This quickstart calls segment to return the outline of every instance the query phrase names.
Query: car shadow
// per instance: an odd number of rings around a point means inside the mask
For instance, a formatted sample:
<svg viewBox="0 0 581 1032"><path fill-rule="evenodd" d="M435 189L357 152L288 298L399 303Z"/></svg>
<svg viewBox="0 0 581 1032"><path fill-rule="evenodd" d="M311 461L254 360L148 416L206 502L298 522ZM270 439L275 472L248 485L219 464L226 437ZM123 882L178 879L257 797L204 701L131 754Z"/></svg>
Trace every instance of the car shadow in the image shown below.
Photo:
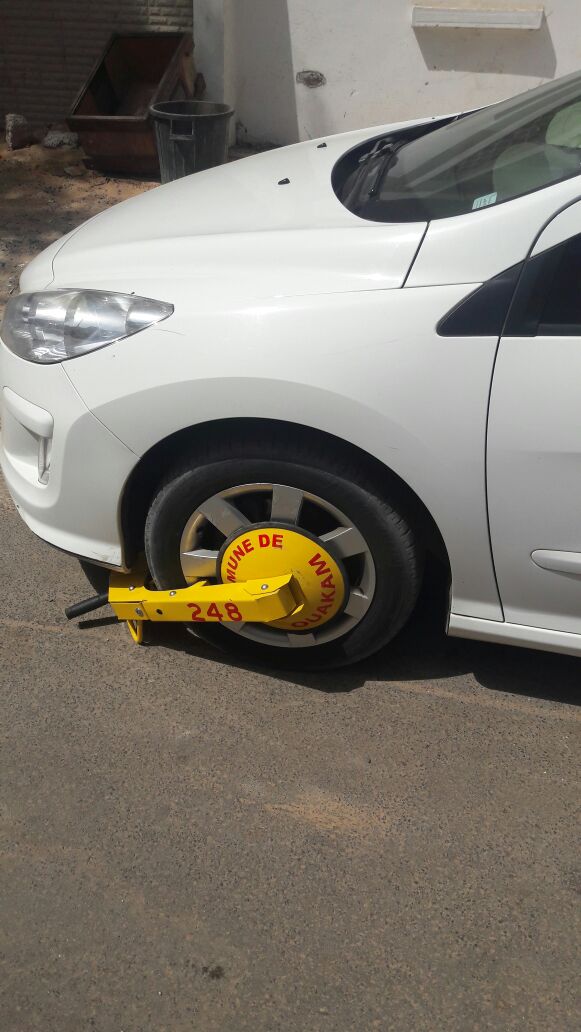
<svg viewBox="0 0 581 1032"><path fill-rule="evenodd" d="M581 668L578 658L534 650L447 637L444 630L447 610L447 586L436 571L429 571L416 610L406 626L393 642L376 655L350 668L321 672L290 670L252 664L242 658L218 652L177 624L153 625L148 632L150 645L178 651L212 662L219 662L233 668L271 675L278 680L325 693L347 693L355 691L369 681L400 682L432 682L465 676L481 687L505 693L577 705L581 702L580 684Z"/></svg>

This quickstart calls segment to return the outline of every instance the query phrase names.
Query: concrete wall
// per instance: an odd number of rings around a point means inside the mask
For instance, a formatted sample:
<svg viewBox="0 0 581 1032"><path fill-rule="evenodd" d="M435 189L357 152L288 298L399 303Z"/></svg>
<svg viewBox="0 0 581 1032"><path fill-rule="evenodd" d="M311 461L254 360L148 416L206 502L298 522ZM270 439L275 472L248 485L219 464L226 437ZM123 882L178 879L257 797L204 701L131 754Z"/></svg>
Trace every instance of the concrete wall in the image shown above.
<svg viewBox="0 0 581 1032"><path fill-rule="evenodd" d="M192 30L192 0L0 0L0 120L10 111L25 115L35 125L64 120L71 105L113 30Z"/></svg>
<svg viewBox="0 0 581 1032"><path fill-rule="evenodd" d="M493 102L581 67L581 0L545 0L546 18L538 31L479 29L411 29L412 0L194 0L198 64L210 82L212 73L200 59L205 25L199 16L208 5L221 6L229 50L224 53L227 99L236 105L240 136L246 140L285 143L401 118L464 109ZM543 0L423 0L433 6L468 6L512 9L541 6ZM326 84L313 89L296 81L296 74L306 70L321 72Z"/></svg>

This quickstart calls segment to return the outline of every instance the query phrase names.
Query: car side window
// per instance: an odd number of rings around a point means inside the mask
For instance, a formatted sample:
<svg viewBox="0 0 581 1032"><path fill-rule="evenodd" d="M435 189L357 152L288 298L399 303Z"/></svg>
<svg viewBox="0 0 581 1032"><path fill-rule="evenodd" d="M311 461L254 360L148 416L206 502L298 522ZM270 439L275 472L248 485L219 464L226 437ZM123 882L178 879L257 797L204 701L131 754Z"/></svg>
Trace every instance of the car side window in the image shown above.
<svg viewBox="0 0 581 1032"><path fill-rule="evenodd" d="M483 284L442 317L436 329L440 336L581 336L581 234L576 236L502 272Z"/></svg>
<svg viewBox="0 0 581 1032"><path fill-rule="evenodd" d="M553 275L540 314L537 335L581 335L581 236L576 236L559 247L560 254L554 264Z"/></svg>
<svg viewBox="0 0 581 1032"><path fill-rule="evenodd" d="M504 336L581 336L581 235L577 235L529 259L525 266L512 302L503 332Z"/></svg>

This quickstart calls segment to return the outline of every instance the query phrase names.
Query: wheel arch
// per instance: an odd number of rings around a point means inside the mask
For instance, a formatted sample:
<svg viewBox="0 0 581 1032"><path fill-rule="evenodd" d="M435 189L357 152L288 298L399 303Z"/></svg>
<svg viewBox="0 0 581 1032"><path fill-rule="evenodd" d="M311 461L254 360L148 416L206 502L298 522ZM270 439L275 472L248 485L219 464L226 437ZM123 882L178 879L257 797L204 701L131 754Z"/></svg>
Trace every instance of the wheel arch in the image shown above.
<svg viewBox="0 0 581 1032"><path fill-rule="evenodd" d="M317 443L318 453L355 460L362 472L374 485L380 493L401 510L427 550L445 565L450 577L451 566L445 542L435 520L422 500L402 478L377 458L361 448L327 432L292 422L261 418L228 418L201 423L175 432L153 446L142 456L127 480L121 501L120 515L125 561L130 566L143 547L143 535L147 513L156 490L175 465L190 457L198 464L213 453L217 446L244 446L245 455L256 457L265 456L265 440L278 458L288 443L291 430L293 444L302 443L307 450Z"/></svg>

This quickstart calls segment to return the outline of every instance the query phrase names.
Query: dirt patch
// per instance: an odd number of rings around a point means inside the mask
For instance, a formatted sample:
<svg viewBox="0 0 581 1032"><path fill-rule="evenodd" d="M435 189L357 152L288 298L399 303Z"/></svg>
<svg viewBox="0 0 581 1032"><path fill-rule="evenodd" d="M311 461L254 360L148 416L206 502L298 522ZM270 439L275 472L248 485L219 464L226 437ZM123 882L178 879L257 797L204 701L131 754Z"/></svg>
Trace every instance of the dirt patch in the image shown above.
<svg viewBox="0 0 581 1032"><path fill-rule="evenodd" d="M106 176L86 169L83 164L84 153L79 149L65 149L47 150L38 144L12 153L3 142L0 146L0 311L9 296L17 290L19 278L24 266L47 246L91 217L117 203L156 186L156 182Z"/></svg>
<svg viewBox="0 0 581 1032"><path fill-rule="evenodd" d="M355 804L343 798L333 796L318 789L302 792L296 799L288 803L267 803L265 809L271 813L289 816L298 821L311 825L319 831L343 834L361 834L385 829L387 822L386 813L367 805Z"/></svg>

